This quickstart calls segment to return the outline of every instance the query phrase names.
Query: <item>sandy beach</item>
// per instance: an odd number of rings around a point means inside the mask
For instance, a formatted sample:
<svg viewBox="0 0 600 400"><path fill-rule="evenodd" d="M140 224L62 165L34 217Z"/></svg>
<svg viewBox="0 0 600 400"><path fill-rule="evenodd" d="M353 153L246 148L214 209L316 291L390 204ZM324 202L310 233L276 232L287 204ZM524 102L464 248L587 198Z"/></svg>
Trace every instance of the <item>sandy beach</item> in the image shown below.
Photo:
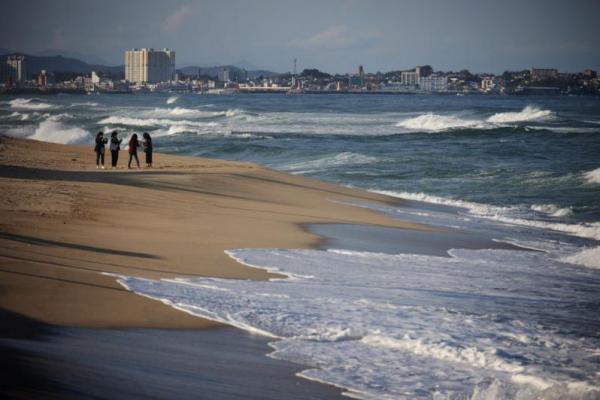
<svg viewBox="0 0 600 400"><path fill-rule="evenodd" d="M385 196L337 186L244 163L157 154L154 169L128 170L122 165L116 170L97 170L93 163L93 152L86 147L69 146L2 137L0 144L0 277L0 308L38 323L77 328L135 328L192 329L216 327L220 324L178 311L166 305L125 290L112 274L154 278L205 276L262 280L273 276L266 272L241 265L225 254L224 250L242 248L315 248L323 238L303 228L308 224L322 223L375 225L393 228L427 230L431 228L388 218L368 209L347 205L342 202L373 201L387 203L396 201Z"/></svg>
<svg viewBox="0 0 600 400"><path fill-rule="evenodd" d="M366 224L415 229L428 229L423 226L400 222L366 209L344 205L339 201L394 201L384 196L341 187L278 172L250 164L157 154L155 169L128 170L122 165L116 170L95 170L92 151L88 148L2 138L0 153L1 216L0 249L1 282L0 307L51 324L91 327L136 327L177 328L208 327L214 323L183 314L157 302L129 293L104 273L129 275L152 278L198 276L259 279L269 278L267 273L238 264L223 252L228 249L259 247L310 248L318 245L319 237L304 230L301 225L311 223Z"/></svg>

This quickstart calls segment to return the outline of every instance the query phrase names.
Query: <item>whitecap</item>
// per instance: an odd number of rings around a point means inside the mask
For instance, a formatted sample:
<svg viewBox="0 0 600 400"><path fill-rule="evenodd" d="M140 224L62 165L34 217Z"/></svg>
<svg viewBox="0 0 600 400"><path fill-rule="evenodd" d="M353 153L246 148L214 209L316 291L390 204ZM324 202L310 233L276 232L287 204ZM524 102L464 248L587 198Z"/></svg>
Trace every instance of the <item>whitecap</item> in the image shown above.
<svg viewBox="0 0 600 400"><path fill-rule="evenodd" d="M43 102L39 99L35 98L31 98L27 99L23 98L17 98L9 101L10 106L15 109L36 110L41 110L54 108L54 106L50 104Z"/></svg>
<svg viewBox="0 0 600 400"><path fill-rule="evenodd" d="M61 122L63 120L69 118L64 114L52 116L41 122L32 135L28 136L29 139L38 140L48 142L67 144L85 143L91 140L91 134L82 128L68 126Z"/></svg>
<svg viewBox="0 0 600 400"><path fill-rule="evenodd" d="M440 115L431 113L427 113L398 122L395 126L407 129L417 131L439 132L443 131L459 129L489 129L491 126L479 120L473 119L467 119L452 115Z"/></svg>
<svg viewBox="0 0 600 400"><path fill-rule="evenodd" d="M519 207L503 207L484 204L462 200L453 199L421 193L387 191L373 190L374 192L400 198L450 206L467 209L468 211L476 216L508 224L528 226L536 228L556 231L579 237L600 240L600 222L580 223L574 223L552 222L527 219L518 216Z"/></svg>
<svg viewBox="0 0 600 400"><path fill-rule="evenodd" d="M541 109L535 106L529 105L520 111L516 112L507 112L497 113L489 117L486 121L493 123L509 123L531 121L542 120L546 120L552 118L555 114L550 110Z"/></svg>
<svg viewBox="0 0 600 400"><path fill-rule="evenodd" d="M593 170L589 171L583 173L583 178L587 184L600 184L600 168L598 168Z"/></svg>
<svg viewBox="0 0 600 400"><path fill-rule="evenodd" d="M166 104L172 104L178 101L179 97L177 96L171 96L166 100Z"/></svg>
<svg viewBox="0 0 600 400"><path fill-rule="evenodd" d="M572 215L573 211L571 207L561 207L557 205L553 204L533 204L530 208L535 211L539 212L555 217L566 217Z"/></svg>
<svg viewBox="0 0 600 400"><path fill-rule="evenodd" d="M562 262L563 261L575 264L583 265L592 268L596 268L600 269L600 247L594 247L592 248L587 248L569 256L562 258Z"/></svg>

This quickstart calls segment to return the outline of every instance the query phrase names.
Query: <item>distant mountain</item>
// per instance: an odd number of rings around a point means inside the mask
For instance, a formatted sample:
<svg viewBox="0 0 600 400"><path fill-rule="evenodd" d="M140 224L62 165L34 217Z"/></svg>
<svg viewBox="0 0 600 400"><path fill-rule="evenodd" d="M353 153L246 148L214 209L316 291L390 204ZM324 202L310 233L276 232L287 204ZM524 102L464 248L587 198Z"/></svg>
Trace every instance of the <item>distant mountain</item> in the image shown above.
<svg viewBox="0 0 600 400"><path fill-rule="evenodd" d="M218 72L226 68L231 75L237 75L242 73L243 69L237 66L231 65L223 65L219 66L212 66L208 67L204 66L190 66L177 69L182 73L189 76L203 75L212 77L216 79L218 75ZM267 77L274 77L280 75L279 73L271 71L265 70L246 70L247 76L248 78L253 79L260 76Z"/></svg>
<svg viewBox="0 0 600 400"><path fill-rule="evenodd" d="M58 56L62 56L68 58L77 59L89 64L94 65L109 65L110 63L103 59L94 55L63 50L59 49L48 49L46 50L40 51L32 53L33 56L44 57Z"/></svg>
<svg viewBox="0 0 600 400"><path fill-rule="evenodd" d="M109 66L97 64L89 64L78 59L65 57L61 55L47 56L37 56L20 53L16 53L25 55L28 75L33 76L44 70L55 73L60 72L67 72L85 74L89 74L93 71L104 73L116 77L122 77L124 74L124 66ZM4 54L0 55L0 60L11 54L16 54L13 52L9 52Z"/></svg>

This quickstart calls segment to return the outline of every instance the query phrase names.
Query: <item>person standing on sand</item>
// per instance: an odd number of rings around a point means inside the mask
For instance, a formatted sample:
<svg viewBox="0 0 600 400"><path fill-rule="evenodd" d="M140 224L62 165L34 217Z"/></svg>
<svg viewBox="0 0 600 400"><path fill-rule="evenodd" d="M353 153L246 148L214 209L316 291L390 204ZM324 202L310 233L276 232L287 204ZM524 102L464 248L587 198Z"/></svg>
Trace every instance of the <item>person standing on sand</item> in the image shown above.
<svg viewBox="0 0 600 400"><path fill-rule="evenodd" d="M96 153L96 169L100 168L104 169L104 161L105 149L105 145L108 141L103 135L103 131L100 131L96 136L95 143L95 147L94 149Z"/></svg>
<svg viewBox="0 0 600 400"><path fill-rule="evenodd" d="M140 145L137 136L137 134L133 134L133 135L129 142L129 157L128 168L131 169L131 163L133 158L135 158L137 165L138 168L140 168L140 165L137 153L137 150Z"/></svg>
<svg viewBox="0 0 600 400"><path fill-rule="evenodd" d="M117 167L118 157L120 149L120 145L123 139L119 139L117 135L117 131L113 131L111 135L110 145L111 157L111 162L112 168L116 168Z"/></svg>
<svg viewBox="0 0 600 400"><path fill-rule="evenodd" d="M151 168L152 167L152 163L153 149L152 140L150 136L146 131L143 135L144 140L143 141L143 151L145 152L146 166L147 167Z"/></svg>

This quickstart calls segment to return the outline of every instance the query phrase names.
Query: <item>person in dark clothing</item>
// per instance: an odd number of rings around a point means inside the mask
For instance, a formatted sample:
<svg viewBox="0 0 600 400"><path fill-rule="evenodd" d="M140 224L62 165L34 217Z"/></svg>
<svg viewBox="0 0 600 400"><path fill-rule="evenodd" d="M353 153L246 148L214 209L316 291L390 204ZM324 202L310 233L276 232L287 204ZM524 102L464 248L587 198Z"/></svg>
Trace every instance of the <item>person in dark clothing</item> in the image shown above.
<svg viewBox="0 0 600 400"><path fill-rule="evenodd" d="M110 144L111 158L111 162L112 168L116 168L117 165L120 148L120 144L122 143L122 139L119 139L117 135L117 131L113 131L111 135Z"/></svg>
<svg viewBox="0 0 600 400"><path fill-rule="evenodd" d="M103 134L104 133L100 131L96 136L95 142L95 146L94 150L96 153L96 169L100 168L104 169L104 161L105 149L105 145L108 141L108 139L104 138Z"/></svg>
<svg viewBox="0 0 600 400"><path fill-rule="evenodd" d="M128 167L130 170L133 158L135 158L137 165L138 168L140 168L140 165L137 153L137 150L140 145L138 139L137 134L133 134L129 142L129 158Z"/></svg>
<svg viewBox="0 0 600 400"><path fill-rule="evenodd" d="M150 168L152 167L153 146L151 137L150 136L146 131L143 135L144 140L143 141L143 150L145 153L146 157L146 166Z"/></svg>

